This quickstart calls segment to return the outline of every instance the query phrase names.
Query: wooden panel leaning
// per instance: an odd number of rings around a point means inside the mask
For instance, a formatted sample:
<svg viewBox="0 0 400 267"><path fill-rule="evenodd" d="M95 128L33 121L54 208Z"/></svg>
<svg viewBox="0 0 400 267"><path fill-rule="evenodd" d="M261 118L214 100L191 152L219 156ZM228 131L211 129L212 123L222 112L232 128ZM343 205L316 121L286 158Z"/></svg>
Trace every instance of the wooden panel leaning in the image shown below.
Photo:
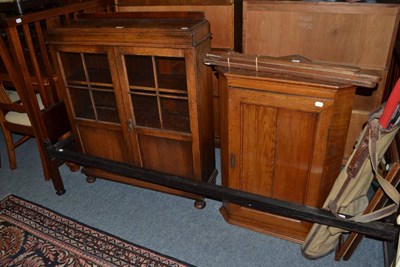
<svg viewBox="0 0 400 267"><path fill-rule="evenodd" d="M239 8L239 3L234 3L238 1L230 0L187 0L185 1L179 0L116 0L116 10L120 12L143 11L158 11L162 12L169 11L199 11L204 12L206 18L210 23L210 30L212 34L211 47L214 49L220 49L224 50L231 49L238 49L235 46L241 45L240 38L241 32L235 32L235 15L239 17L239 14L235 14L235 8Z"/></svg>
<svg viewBox="0 0 400 267"><path fill-rule="evenodd" d="M45 156L45 149L43 143L46 137L46 131L41 116L41 111L36 100L35 94L39 93L44 108L48 108L59 100L56 91L56 87L59 86L55 72L49 58L48 50L44 36L45 30L58 26L68 24L73 20L78 12L98 10L100 6L103 11L109 2L101 0L102 1L89 1L46 10L15 17L5 17L3 26L6 33L4 37L4 46L13 56L12 60L20 75L18 78L21 82L21 87L26 96L19 94L22 102L26 105L26 109L35 132L35 137L39 140L38 147L42 162L45 180L50 180L52 177L51 167ZM15 83L15 76L13 77L7 69L5 62L0 67L0 79L4 84L11 83Z"/></svg>
<svg viewBox="0 0 400 267"><path fill-rule="evenodd" d="M260 54L277 57L293 54L300 54L312 60L358 66L362 68L374 69L382 71L381 83L371 90L363 87L358 88L354 102L345 153L347 159L352 151L355 140L363 125L367 120L369 113L376 109L381 103L399 21L399 5L393 4L359 3L347 3L288 1L243 1L243 52L249 54Z"/></svg>

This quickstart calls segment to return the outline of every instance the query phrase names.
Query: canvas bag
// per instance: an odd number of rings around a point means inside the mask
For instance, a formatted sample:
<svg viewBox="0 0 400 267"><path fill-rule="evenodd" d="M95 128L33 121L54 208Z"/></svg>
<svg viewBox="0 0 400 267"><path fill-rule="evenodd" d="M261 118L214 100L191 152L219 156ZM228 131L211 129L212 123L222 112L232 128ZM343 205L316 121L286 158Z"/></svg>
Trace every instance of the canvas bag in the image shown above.
<svg viewBox="0 0 400 267"><path fill-rule="evenodd" d="M379 118L382 113L382 106L378 111L374 112L370 117L368 122L360 134L355 148L346 165L341 171L334 184L322 208L329 210L336 216L343 214L353 216L349 220L360 222L367 222L380 219L390 215L397 211L400 200L400 195L397 190L376 171L378 165L395 136L400 126L395 125L389 129L384 129L380 127ZM329 254L336 249L341 233L348 232L342 229L319 224L314 224L306 238L301 248L303 256L310 259L317 259ZM375 177L383 190L393 202L393 203L386 207L368 214L362 215L368 204L367 191Z"/></svg>

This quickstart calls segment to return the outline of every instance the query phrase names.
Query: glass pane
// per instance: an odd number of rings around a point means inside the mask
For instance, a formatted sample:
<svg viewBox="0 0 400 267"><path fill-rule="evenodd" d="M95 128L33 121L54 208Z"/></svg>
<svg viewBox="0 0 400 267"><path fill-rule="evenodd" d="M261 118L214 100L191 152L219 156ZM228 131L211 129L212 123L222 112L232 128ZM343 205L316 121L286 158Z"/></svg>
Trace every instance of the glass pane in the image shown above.
<svg viewBox="0 0 400 267"><path fill-rule="evenodd" d="M113 92L95 91L93 91L93 96L97 113L98 119L99 121L114 122L119 123L119 119L116 101L115 96Z"/></svg>
<svg viewBox="0 0 400 267"><path fill-rule="evenodd" d="M131 96L134 109L135 117L137 126L142 126L156 128L160 128L161 126L160 122L158 109L157 98L154 96L132 94Z"/></svg>
<svg viewBox="0 0 400 267"><path fill-rule="evenodd" d="M158 82L158 88L174 89L178 90L187 91L186 71L185 62L185 58L174 58L160 57L156 57L157 74Z"/></svg>
<svg viewBox="0 0 400 267"><path fill-rule="evenodd" d="M82 58L80 53L73 53L61 52L60 55L62 65L66 78L67 84L71 85L75 84L76 85L83 85L87 86L87 78L86 80L83 64Z"/></svg>
<svg viewBox="0 0 400 267"><path fill-rule="evenodd" d="M162 111L163 125L165 130L169 130L183 132L190 132L190 120L189 113L188 104L187 100L183 99L161 98L161 107Z"/></svg>
<svg viewBox="0 0 400 267"><path fill-rule="evenodd" d="M95 119L95 116L92 103L91 102L89 91L84 89L77 89L69 88L70 95L71 97L71 101L74 111L76 117L91 119Z"/></svg>
<svg viewBox="0 0 400 267"><path fill-rule="evenodd" d="M112 84L112 80L108 62L108 59L106 54L84 54L85 61L88 72L89 77L89 81L92 83L101 83Z"/></svg>
<svg viewBox="0 0 400 267"><path fill-rule="evenodd" d="M129 85L133 86L150 87L155 87L154 75L153 71L152 56L146 56L126 55L125 58L126 69L128 74Z"/></svg>

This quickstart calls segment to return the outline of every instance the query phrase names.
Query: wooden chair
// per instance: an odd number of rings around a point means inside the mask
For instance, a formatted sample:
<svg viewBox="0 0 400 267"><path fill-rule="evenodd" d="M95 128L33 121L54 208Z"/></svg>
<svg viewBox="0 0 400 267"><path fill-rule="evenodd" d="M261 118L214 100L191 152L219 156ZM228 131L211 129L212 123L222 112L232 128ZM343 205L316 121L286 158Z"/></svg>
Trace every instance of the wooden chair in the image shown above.
<svg viewBox="0 0 400 267"><path fill-rule="evenodd" d="M2 62L12 82L6 81L0 83L0 123L4 136L8 153L10 167L12 170L16 169L16 160L15 149L30 138L34 136L41 147L43 141L39 134L45 130L40 131L32 126L35 125L43 125L33 116L33 112L29 112L29 110L35 110L38 115L44 108L40 94L34 90L33 84L30 88L27 88L23 82L22 76L15 64L2 38L0 41L0 51ZM43 155L44 150L40 150L41 157L42 161L46 160L44 153ZM17 137L13 133L19 134L21 136L16 142L12 139ZM30 108L26 107L29 102ZM33 120L35 123L31 124Z"/></svg>
<svg viewBox="0 0 400 267"><path fill-rule="evenodd" d="M21 101L18 93L15 88L11 89L6 89L3 84L0 84L0 123L6 143L10 167L13 171L17 166L16 160L15 149L20 145L32 137L36 137L34 132L29 118L25 108ZM43 109L44 107L39 94L37 94L37 99L40 109ZM13 133L17 133L22 136L16 141L13 140Z"/></svg>
<svg viewBox="0 0 400 267"><path fill-rule="evenodd" d="M48 154L46 153L45 142L52 141L62 138L62 134L68 134L68 123L66 115L65 108L63 110L63 102L59 102L47 108L45 108L42 102L40 93L34 89L33 84L28 84L24 83L20 69L16 67L12 58L2 38L0 38L0 58L3 62L8 75L10 76L11 83L7 81L7 88L0 80L0 125L4 134L10 161L10 168L15 170L16 166L15 148L22 144L31 137L35 138L37 145L45 178L52 181L57 194L61 195L65 193L64 185L63 185L58 167L63 162L58 162L49 158ZM19 133L22 137L14 143L12 133ZM75 171L79 169L79 165L69 164L71 171ZM49 136L47 128L51 128Z"/></svg>
<svg viewBox="0 0 400 267"><path fill-rule="evenodd" d="M42 117L41 109L50 107L58 102L57 92L58 81L51 63L45 39L45 33L47 29L65 25L71 23L79 12L87 12L108 11L112 1L108 0L92 0L28 14L21 16L4 18L3 24L7 45L1 39L1 58L4 64L4 68L0 68L0 81L3 81L3 87L11 85L20 100L17 104L12 102L4 88L0 89L3 93L1 100L3 117L1 125L5 136L10 160L10 169L15 169L16 165L14 149L30 137L35 137L37 142L43 166L44 176L46 180L52 179L50 162L47 158L43 143L47 136L46 129ZM8 121L14 114L24 118L25 122L30 121L24 125ZM10 132L19 133L24 136L16 142L12 141ZM24 116L20 112L25 112Z"/></svg>

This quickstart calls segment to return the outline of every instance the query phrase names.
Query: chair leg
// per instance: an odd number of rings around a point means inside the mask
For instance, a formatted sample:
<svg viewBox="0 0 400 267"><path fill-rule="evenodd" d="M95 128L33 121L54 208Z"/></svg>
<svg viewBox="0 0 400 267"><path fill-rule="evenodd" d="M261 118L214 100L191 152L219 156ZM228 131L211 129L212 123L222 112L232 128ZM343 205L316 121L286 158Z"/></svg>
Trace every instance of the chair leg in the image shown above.
<svg viewBox="0 0 400 267"><path fill-rule="evenodd" d="M60 196L64 194L66 192L61 176L59 169L57 165L56 161L52 161L47 155L43 155L46 157L46 160L44 161L46 166L46 170L48 174L48 178L45 176L46 179L49 179L51 180L56 191L56 194Z"/></svg>
<svg viewBox="0 0 400 267"><path fill-rule="evenodd" d="M53 185L56 191L56 194L60 196L64 194L66 191L60 174L59 169L55 161L51 162L52 165L51 170L51 177Z"/></svg>
<svg viewBox="0 0 400 267"><path fill-rule="evenodd" d="M40 156L43 172L44 177L46 181L51 180L52 178L52 169L53 167L51 162L46 153L44 145L38 138L35 138L37 144L38 150Z"/></svg>
<svg viewBox="0 0 400 267"><path fill-rule="evenodd" d="M16 165L16 159L14 143L13 141L11 132L7 130L2 127L3 133L4 135L7 148L8 155L10 168L11 170L15 170L17 166Z"/></svg>
<svg viewBox="0 0 400 267"><path fill-rule="evenodd" d="M45 141L43 141L39 138L37 137L35 138L37 145L41 161L44 177L46 181L51 180L56 191L56 194L62 196L66 191L63 184L63 183L59 169L57 165L57 162L50 159L46 150L45 143Z"/></svg>
<svg viewBox="0 0 400 267"><path fill-rule="evenodd" d="M47 164L47 168L49 175L50 176L57 195L61 196L62 195L66 192L61 176L58 165L57 165L56 161L51 159L46 151L46 147L50 145L50 141L49 140L45 140L43 146L44 152L43 156L46 158L44 162Z"/></svg>

